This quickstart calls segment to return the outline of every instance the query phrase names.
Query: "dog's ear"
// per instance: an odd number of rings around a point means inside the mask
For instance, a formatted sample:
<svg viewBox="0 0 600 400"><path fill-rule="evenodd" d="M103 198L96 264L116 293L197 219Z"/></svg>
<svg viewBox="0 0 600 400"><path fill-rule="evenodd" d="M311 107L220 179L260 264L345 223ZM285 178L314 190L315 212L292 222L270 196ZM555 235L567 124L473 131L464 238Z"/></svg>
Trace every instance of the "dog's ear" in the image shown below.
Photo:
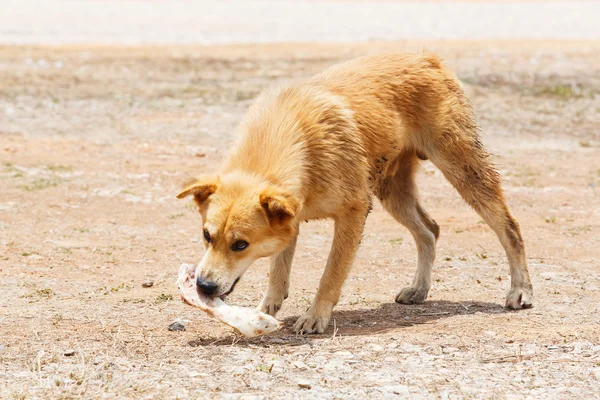
<svg viewBox="0 0 600 400"><path fill-rule="evenodd" d="M291 194L274 187L270 187L261 193L259 197L260 203L266 214L271 224L285 222L295 216L299 210L301 205L299 200Z"/></svg>
<svg viewBox="0 0 600 400"><path fill-rule="evenodd" d="M195 178L189 181L184 184L181 190L176 197L180 199L187 197L189 195L193 195L196 202L200 205L211 195L217 190L219 183L218 177L210 177L204 176L199 178Z"/></svg>

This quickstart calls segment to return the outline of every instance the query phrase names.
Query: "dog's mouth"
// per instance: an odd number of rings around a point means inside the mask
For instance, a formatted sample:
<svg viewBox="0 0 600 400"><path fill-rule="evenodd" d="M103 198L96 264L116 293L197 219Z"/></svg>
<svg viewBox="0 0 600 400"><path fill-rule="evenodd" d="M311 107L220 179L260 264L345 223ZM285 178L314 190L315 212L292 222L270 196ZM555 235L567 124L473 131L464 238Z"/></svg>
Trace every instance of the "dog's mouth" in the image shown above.
<svg viewBox="0 0 600 400"><path fill-rule="evenodd" d="M229 290L225 293L219 296L220 299L224 301L229 294L232 293L234 289L238 282L239 282L240 278L238 277L234 282Z"/></svg>

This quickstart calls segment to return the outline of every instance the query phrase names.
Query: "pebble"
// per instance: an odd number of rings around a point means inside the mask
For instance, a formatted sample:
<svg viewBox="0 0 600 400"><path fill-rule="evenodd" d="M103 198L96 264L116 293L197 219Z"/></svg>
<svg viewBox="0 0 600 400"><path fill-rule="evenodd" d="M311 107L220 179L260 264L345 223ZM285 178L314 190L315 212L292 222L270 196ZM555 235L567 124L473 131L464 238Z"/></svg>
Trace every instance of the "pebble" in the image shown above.
<svg viewBox="0 0 600 400"><path fill-rule="evenodd" d="M302 379L299 379L297 383L300 388L305 389L311 389L312 385L310 381Z"/></svg>
<svg viewBox="0 0 600 400"><path fill-rule="evenodd" d="M301 370L308 369L308 367L304 362L300 361L297 361L293 362L293 364L296 368L301 369Z"/></svg>
<svg viewBox="0 0 600 400"><path fill-rule="evenodd" d="M151 281L147 281L143 283L142 282L142 287L145 288L149 288L153 286L154 284L154 282L150 280Z"/></svg>
<svg viewBox="0 0 600 400"><path fill-rule="evenodd" d="M69 356L74 356L75 354L75 350L71 349L69 349L65 351L64 356L71 357Z"/></svg>
<svg viewBox="0 0 600 400"><path fill-rule="evenodd" d="M344 360L340 359L333 359L325 364L323 367L326 371L333 371L343 369L344 365Z"/></svg>
<svg viewBox="0 0 600 400"><path fill-rule="evenodd" d="M403 343L400 348L401 351L409 353L415 353L419 352L423 350L422 347L414 345L407 343Z"/></svg>
<svg viewBox="0 0 600 400"><path fill-rule="evenodd" d="M347 359L354 358L354 354L348 351L338 351L333 354L333 355L343 359Z"/></svg>
<svg viewBox="0 0 600 400"><path fill-rule="evenodd" d="M459 349L454 347L444 347L443 346L442 351L444 354L448 354L455 353L459 351Z"/></svg>
<svg viewBox="0 0 600 400"><path fill-rule="evenodd" d="M242 366L237 366L233 367L229 370L229 374L233 376L241 376L247 374L249 370L250 372L250 367L246 365Z"/></svg>
<svg viewBox="0 0 600 400"><path fill-rule="evenodd" d="M393 386L381 386L380 390L384 395L385 397L389 397L389 395L397 395L392 397L401 396L404 398L410 396L410 393L408 387L404 385L395 385Z"/></svg>
<svg viewBox="0 0 600 400"><path fill-rule="evenodd" d="M168 326L168 330L171 331L185 331L186 329L186 328L183 322L179 320L176 320Z"/></svg>

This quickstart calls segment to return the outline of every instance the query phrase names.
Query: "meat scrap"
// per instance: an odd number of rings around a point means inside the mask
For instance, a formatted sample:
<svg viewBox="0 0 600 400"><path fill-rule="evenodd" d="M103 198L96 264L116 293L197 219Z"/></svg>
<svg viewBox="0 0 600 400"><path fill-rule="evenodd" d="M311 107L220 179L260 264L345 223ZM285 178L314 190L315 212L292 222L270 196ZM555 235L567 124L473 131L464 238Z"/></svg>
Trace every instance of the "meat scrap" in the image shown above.
<svg viewBox="0 0 600 400"><path fill-rule="evenodd" d="M195 272L195 266L192 264L181 264L177 282L182 299L185 303L198 308L205 312L210 316L228 325L244 336L251 337L270 333L279 329L283 326L282 322L267 314L255 309L229 305L219 298L213 298L206 296L200 295L196 289Z"/></svg>

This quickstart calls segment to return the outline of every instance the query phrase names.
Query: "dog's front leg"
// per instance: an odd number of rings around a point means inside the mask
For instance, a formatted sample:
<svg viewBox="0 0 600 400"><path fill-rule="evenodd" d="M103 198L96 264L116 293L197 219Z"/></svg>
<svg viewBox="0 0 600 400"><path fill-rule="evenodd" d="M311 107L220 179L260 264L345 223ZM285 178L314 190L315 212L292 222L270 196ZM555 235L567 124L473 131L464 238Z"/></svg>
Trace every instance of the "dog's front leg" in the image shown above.
<svg viewBox="0 0 600 400"><path fill-rule="evenodd" d="M320 282L319 288L313 303L305 315L299 318L293 329L298 333L323 333L326 329L330 320L333 308L338 302L343 284L348 274L360 242L368 209L368 205L364 207L349 207L349 213L335 219L335 225L333 243L328 259L326 268Z"/></svg>
<svg viewBox="0 0 600 400"><path fill-rule="evenodd" d="M297 241L297 233L286 249L280 253L271 257L268 288L261 302L258 307L259 310L274 317L280 309L284 300L288 297L288 293L290 281L290 271Z"/></svg>

